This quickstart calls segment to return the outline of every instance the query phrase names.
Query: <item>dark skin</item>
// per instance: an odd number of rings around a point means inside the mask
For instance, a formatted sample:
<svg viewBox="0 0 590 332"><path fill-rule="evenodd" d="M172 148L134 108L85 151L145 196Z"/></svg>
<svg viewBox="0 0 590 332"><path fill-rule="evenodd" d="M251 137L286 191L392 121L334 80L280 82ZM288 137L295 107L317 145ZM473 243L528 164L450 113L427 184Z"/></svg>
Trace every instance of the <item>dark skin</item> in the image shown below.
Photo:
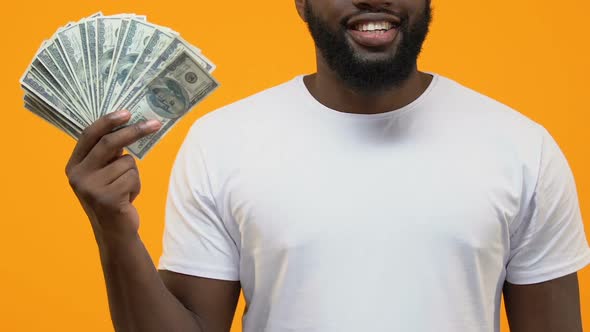
<svg viewBox="0 0 590 332"><path fill-rule="evenodd" d="M417 98L426 90L432 79L431 75L421 72L415 67L407 81L400 86L377 93L370 94L360 93L350 89L345 85L333 70L329 67L320 53L316 51L317 73L305 77L304 81L311 94L321 103L332 109L347 113L370 114L381 113L401 108ZM329 1L312 1L315 9L325 21L330 22L333 29L337 29L342 18L355 13L360 9L383 6L383 3L389 3L399 10L407 12L413 21L425 6L424 0L418 1L405 0L397 1L327 0ZM389 47L377 51L363 47L357 44L352 44L359 55L368 59L378 59L395 55L400 35L397 40ZM305 0L295 0L296 5L300 18L305 20L304 14Z"/></svg>
<svg viewBox="0 0 590 332"><path fill-rule="evenodd" d="M511 332L532 332L536 331L543 332L557 331L570 332L582 332L578 280L576 272L566 276L540 283L527 285L516 285L505 282L503 289L504 301Z"/></svg>
<svg viewBox="0 0 590 332"><path fill-rule="evenodd" d="M73 189L90 220L98 247L106 284L112 320L116 331L201 331L214 332L229 331L240 291L240 283L187 276L165 271L157 271L138 234L139 215L132 203L140 191L140 182L137 167L132 157L122 155L122 148L157 130L162 126L157 122L138 123L114 132L114 128L126 123L130 118L130 113L122 111L102 117L84 131L78 142L66 167L66 173Z"/></svg>
<svg viewBox="0 0 590 332"><path fill-rule="evenodd" d="M218 332L229 331L240 293L240 281L217 280L184 275L168 271L157 271L138 234L139 215L132 203L140 191L140 180L136 164L132 157L122 155L122 148L161 128L158 122L139 123L114 132L113 129L129 121L130 113L122 111L103 117L86 129L78 142L66 167L66 173L72 187L89 218L98 246L106 284L112 320L116 331L171 331ZM578 281L575 274L534 285L519 285L505 284L504 292L509 321L512 332L577 332L582 330L581 326ZM346 113L374 114L394 110L408 104L422 94L433 77L414 68L408 80L398 87L375 93L359 93L346 87L318 53L316 74L305 77L304 82L314 97L328 107ZM341 18L358 10L378 6L394 6L397 10L407 12L410 19L414 18L424 6L423 0L376 1L342 0L315 0L314 6L324 19L336 26ZM390 47L379 51L356 48L360 55L375 59L395 54L396 43ZM297 9L302 19L306 0L295 0Z"/></svg>

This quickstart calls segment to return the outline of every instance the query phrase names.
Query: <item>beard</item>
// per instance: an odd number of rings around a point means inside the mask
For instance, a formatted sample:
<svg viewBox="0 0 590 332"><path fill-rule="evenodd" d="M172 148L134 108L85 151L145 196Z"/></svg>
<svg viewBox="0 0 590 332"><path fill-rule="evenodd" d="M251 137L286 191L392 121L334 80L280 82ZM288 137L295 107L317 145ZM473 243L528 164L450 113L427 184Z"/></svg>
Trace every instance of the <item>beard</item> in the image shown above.
<svg viewBox="0 0 590 332"><path fill-rule="evenodd" d="M317 48L327 64L349 88L360 93L367 94L375 93L399 86L408 79L416 67L418 58L427 35L432 17L430 1L426 1L426 6L416 22L410 25L407 17L403 17L398 31L402 38L393 54L383 59L376 60L364 59L349 43L346 38L347 28L344 21L340 23L340 28L335 31L330 30L329 24L316 15L311 5L311 1L307 1L305 9L305 17L309 30Z"/></svg>

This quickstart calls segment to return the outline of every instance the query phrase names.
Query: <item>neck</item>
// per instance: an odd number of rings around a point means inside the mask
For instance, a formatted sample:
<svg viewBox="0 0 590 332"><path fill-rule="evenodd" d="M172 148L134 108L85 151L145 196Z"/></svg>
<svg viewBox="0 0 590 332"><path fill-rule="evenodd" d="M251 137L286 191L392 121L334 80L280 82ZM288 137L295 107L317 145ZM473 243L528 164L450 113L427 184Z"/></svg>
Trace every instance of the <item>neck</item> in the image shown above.
<svg viewBox="0 0 590 332"><path fill-rule="evenodd" d="M376 114L395 110L407 105L418 98L426 90L432 79L431 75L419 71L415 67L408 79L398 86L373 93L368 93L355 91L350 88L320 59L318 59L317 73L304 77L304 82L307 88L314 98L327 107L339 111L347 113L368 114Z"/></svg>

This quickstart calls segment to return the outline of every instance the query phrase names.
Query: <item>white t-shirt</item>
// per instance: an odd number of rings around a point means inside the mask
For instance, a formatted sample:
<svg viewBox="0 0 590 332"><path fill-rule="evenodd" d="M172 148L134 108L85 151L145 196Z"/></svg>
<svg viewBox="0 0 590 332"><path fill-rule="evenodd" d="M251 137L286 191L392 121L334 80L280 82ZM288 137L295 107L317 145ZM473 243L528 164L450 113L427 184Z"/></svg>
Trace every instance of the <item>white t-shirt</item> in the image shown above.
<svg viewBox="0 0 590 332"><path fill-rule="evenodd" d="M544 128L515 110L435 73L433 81L423 95L402 109L371 115L343 113L323 106L306 90L302 76L208 114L196 121L180 150L172 172L167 204L164 249L158 268L185 274L225 280L240 280L247 306L242 325L245 332L288 332L431 331L468 332L499 331L501 292L505 280L515 284L537 283L573 273L590 263L590 252L584 232L574 178L567 161L554 139Z"/></svg>

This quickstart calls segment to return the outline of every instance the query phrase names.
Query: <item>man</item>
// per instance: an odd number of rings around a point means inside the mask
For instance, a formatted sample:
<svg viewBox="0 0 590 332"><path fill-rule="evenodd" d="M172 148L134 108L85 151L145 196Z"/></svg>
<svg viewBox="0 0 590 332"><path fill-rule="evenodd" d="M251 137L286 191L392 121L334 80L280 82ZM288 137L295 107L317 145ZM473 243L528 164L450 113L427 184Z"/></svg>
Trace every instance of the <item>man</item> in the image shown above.
<svg viewBox="0 0 590 332"><path fill-rule="evenodd" d="M581 331L577 271L590 262L573 176L565 158L550 134L540 125L513 110L438 74L419 72L415 64L431 20L430 0L296 0L296 8L309 27L317 48L317 73L297 78L201 117L193 126L178 155L170 181L163 252L157 272L138 235L139 216L132 204L141 187L133 158L121 155L121 148L159 129L159 123L150 121L111 133L113 129L129 120L129 113L118 112L100 119L86 130L67 165L68 177L90 219L100 250L113 321L117 331L229 331L241 288L248 306L242 323L246 332L447 331L499 331L500 298L503 292L512 332Z"/></svg>

